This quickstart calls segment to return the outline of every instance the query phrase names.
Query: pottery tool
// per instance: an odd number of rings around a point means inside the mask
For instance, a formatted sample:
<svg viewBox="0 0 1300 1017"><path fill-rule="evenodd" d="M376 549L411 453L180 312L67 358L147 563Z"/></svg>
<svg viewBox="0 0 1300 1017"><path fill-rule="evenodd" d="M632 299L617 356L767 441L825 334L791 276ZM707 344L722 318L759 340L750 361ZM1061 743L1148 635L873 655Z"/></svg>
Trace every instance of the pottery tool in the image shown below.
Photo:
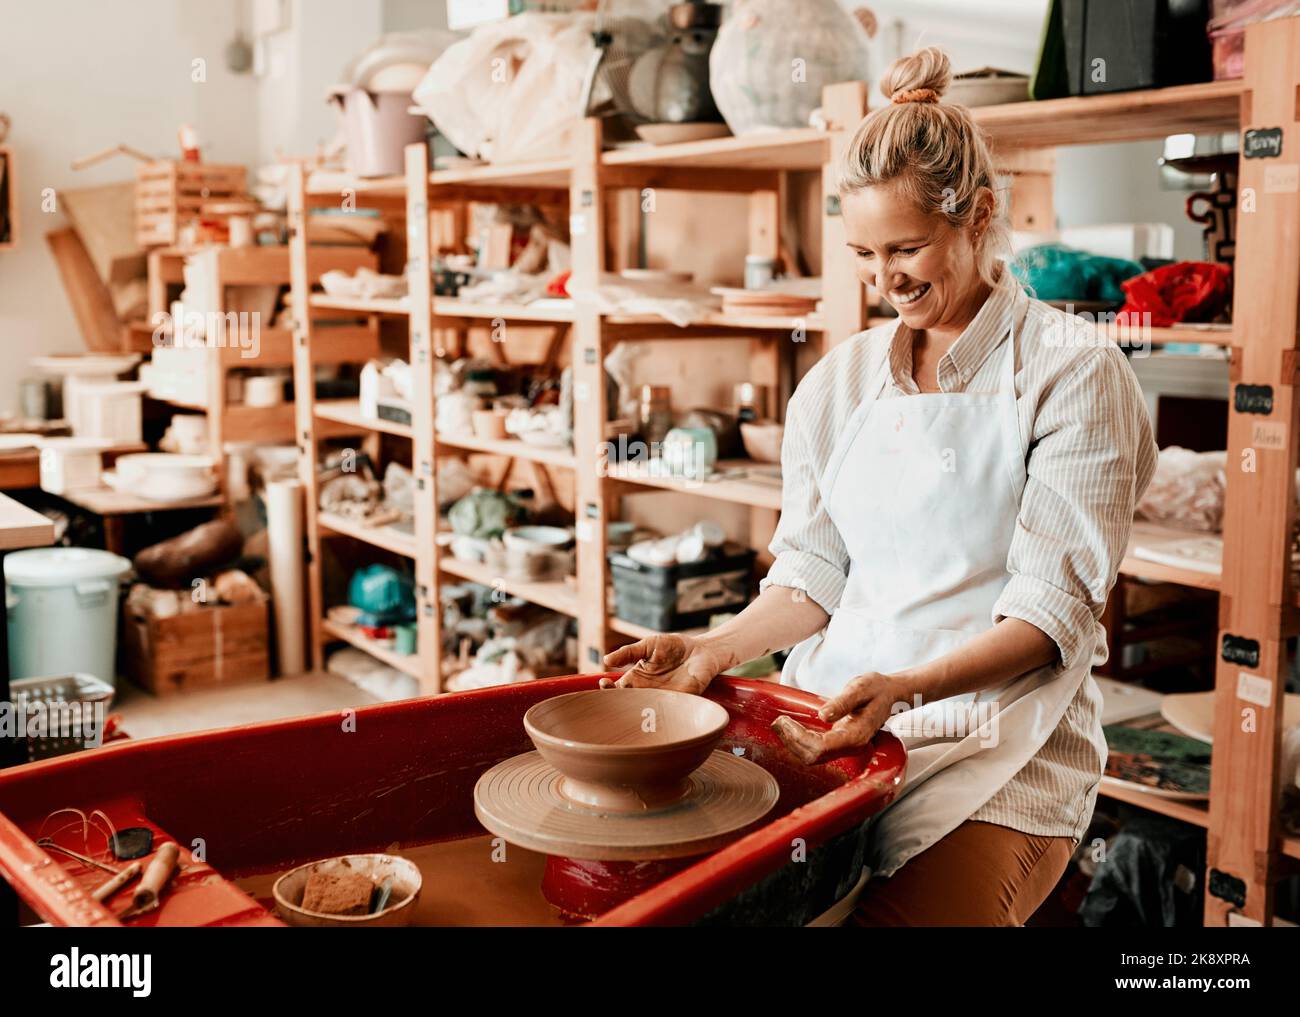
<svg viewBox="0 0 1300 1017"><path fill-rule="evenodd" d="M141 874L143 868L139 862L132 862L131 864L123 868L112 877L96 888L92 893L93 899L102 902L111 896L119 889L131 882Z"/></svg>
<svg viewBox="0 0 1300 1017"><path fill-rule="evenodd" d="M99 861L57 844L49 837L37 840L37 845L47 850L52 850L66 855L93 867L98 868L116 876L119 870Z"/></svg>
<svg viewBox="0 0 1300 1017"><path fill-rule="evenodd" d="M140 884L133 893L131 914L137 914L156 907L162 890L175 871L179 857L179 845L172 841L163 844L145 869Z"/></svg>

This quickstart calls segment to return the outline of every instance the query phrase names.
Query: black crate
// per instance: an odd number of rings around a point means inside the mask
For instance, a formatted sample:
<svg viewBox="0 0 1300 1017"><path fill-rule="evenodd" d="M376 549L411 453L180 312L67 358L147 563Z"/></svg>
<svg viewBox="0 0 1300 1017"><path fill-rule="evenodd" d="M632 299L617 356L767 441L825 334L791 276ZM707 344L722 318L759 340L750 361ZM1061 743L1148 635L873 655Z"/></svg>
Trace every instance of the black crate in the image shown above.
<svg viewBox="0 0 1300 1017"><path fill-rule="evenodd" d="M755 551L737 544L726 544L706 561L660 567L639 563L622 552L611 552L608 557L614 587L617 615L620 619L658 631L675 631L707 625L712 614L744 608L752 596Z"/></svg>
<svg viewBox="0 0 1300 1017"><path fill-rule="evenodd" d="M1213 72L1207 25L1210 13L1208 0L1060 0L1070 94L1081 95L1145 89L1212 80Z"/></svg>

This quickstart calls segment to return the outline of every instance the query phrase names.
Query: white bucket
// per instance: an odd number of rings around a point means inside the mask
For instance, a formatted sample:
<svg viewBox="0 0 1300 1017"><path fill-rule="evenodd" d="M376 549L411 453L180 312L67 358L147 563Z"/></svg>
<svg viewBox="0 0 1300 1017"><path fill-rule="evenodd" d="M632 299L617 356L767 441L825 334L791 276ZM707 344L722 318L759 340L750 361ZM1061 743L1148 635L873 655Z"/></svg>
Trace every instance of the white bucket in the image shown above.
<svg viewBox="0 0 1300 1017"><path fill-rule="evenodd" d="M407 145L424 141L426 132L426 117L408 112L412 102L409 92L371 92L358 88L341 88L331 93L330 99L338 105L347 145L347 165L349 173L358 177L400 176L404 174L404 150Z"/></svg>
<svg viewBox="0 0 1300 1017"><path fill-rule="evenodd" d="M106 551L82 548L42 548L13 552L4 558L5 591L8 614L9 662L11 675L14 679L85 672L113 686L115 679L115 662L120 579L130 568L130 561Z"/></svg>

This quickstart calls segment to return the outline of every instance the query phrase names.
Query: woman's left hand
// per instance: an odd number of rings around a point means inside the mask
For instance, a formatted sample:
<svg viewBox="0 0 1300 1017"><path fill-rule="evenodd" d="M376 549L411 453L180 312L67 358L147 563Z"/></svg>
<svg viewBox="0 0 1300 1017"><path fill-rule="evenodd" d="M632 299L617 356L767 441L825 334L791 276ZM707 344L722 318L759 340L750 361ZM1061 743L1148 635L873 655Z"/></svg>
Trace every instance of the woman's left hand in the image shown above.
<svg viewBox="0 0 1300 1017"><path fill-rule="evenodd" d="M895 704L901 703L905 709L913 708L911 684L900 676L868 672L853 678L840 693L828 701L818 712L819 719L832 724L830 730L821 733L807 728L788 716L779 717L772 726L788 749L805 764L814 765L833 757L868 745L895 710Z"/></svg>

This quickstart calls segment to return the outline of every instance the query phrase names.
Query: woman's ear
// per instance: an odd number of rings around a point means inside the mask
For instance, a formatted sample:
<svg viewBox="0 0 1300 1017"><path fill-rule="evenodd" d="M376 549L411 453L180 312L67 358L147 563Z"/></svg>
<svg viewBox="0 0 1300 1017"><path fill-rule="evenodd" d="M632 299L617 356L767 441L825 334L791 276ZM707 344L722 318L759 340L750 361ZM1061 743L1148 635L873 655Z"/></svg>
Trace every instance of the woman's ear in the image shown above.
<svg viewBox="0 0 1300 1017"><path fill-rule="evenodd" d="M997 198L989 187L981 187L974 198L971 226L974 236L978 237L987 231L993 220Z"/></svg>

